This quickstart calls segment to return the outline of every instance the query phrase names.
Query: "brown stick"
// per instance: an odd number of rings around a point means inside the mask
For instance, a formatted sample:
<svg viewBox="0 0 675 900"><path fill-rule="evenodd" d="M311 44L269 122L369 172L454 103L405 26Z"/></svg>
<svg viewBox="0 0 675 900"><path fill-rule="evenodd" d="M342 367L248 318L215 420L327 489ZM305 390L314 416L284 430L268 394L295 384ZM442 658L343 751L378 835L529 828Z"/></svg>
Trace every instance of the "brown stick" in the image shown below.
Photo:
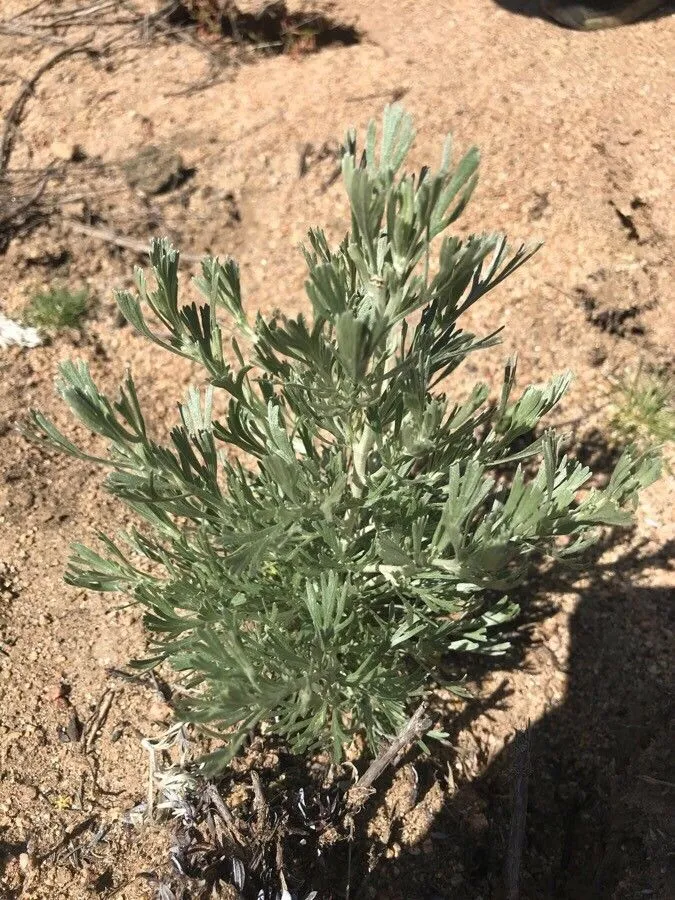
<svg viewBox="0 0 675 900"><path fill-rule="evenodd" d="M512 810L505 871L506 895L507 900L519 900L520 892L520 874L524 844L527 809L531 738L531 730L529 724L524 731L517 732L514 742L514 748L515 756L513 769L514 775Z"/></svg>
<svg viewBox="0 0 675 900"><path fill-rule="evenodd" d="M0 146L0 177L5 173L10 158L14 137L27 101L40 78L50 69L63 59L78 53L85 53L89 55L98 55L96 51L89 46L90 36L82 41L59 50L44 62L36 71L31 78L24 83L8 112L5 119L5 125Z"/></svg>
<svg viewBox="0 0 675 900"><path fill-rule="evenodd" d="M63 46L67 41L48 34L44 34L33 29L4 22L0 24L0 34L5 35L34 38L44 43Z"/></svg>
<svg viewBox="0 0 675 900"><path fill-rule="evenodd" d="M33 12L42 6L47 5L45 4L52 1L50 0L37 0L33 5L19 12L8 21L14 21Z"/></svg>
<svg viewBox="0 0 675 900"><path fill-rule="evenodd" d="M207 787L207 793L216 810L225 823L232 828L236 826L235 817L220 795L215 785L211 783Z"/></svg>
<svg viewBox="0 0 675 900"><path fill-rule="evenodd" d="M257 827L262 832L267 822L267 804L260 779L256 771L251 771L251 778L254 794L254 809L257 815Z"/></svg>
<svg viewBox="0 0 675 900"><path fill-rule="evenodd" d="M91 750L97 735L107 716L115 694L114 690L110 689L103 694L96 709L90 725L86 732L86 738L84 731L81 739L84 740L84 752L87 753Z"/></svg>
<svg viewBox="0 0 675 900"><path fill-rule="evenodd" d="M114 245L124 249L131 250L142 255L149 255L150 251L149 244L141 241L119 235L110 229L91 226L69 219L64 220L74 231ZM201 262L203 257L195 255L181 253L181 259L191 262Z"/></svg>
<svg viewBox="0 0 675 900"><path fill-rule="evenodd" d="M84 7L80 7L63 10L49 10L42 12L38 12L36 17L29 19L30 23L36 27L46 29L66 25L70 22L89 17L96 13L119 6L121 0L101 0ZM24 20L32 12L36 12L42 5L52 4L54 0L42 0L33 6L9 19L9 22Z"/></svg>
<svg viewBox="0 0 675 900"><path fill-rule="evenodd" d="M220 795L214 783L207 786L207 795L221 818L227 827L231 836L240 846L244 846L244 841L238 830L235 818L233 814Z"/></svg>
<svg viewBox="0 0 675 900"><path fill-rule="evenodd" d="M65 846L71 840L80 835L96 822L96 816L88 816L85 819L69 828L65 829L62 837L46 850L36 855L35 859L38 864L42 863Z"/></svg>
<svg viewBox="0 0 675 900"><path fill-rule="evenodd" d="M380 775L394 760L400 751L409 743L417 739L430 728L432 721L426 714L426 703L422 703L398 735L392 742L370 765L364 774L350 790L347 795L347 805L352 806L359 805L365 798L369 792L374 782Z"/></svg>
<svg viewBox="0 0 675 900"><path fill-rule="evenodd" d="M49 27L61 27L79 19L87 18L97 13L116 7L118 4L118 0L101 0L101 2L91 4L85 8L72 9L61 14L57 13L44 15L49 22Z"/></svg>

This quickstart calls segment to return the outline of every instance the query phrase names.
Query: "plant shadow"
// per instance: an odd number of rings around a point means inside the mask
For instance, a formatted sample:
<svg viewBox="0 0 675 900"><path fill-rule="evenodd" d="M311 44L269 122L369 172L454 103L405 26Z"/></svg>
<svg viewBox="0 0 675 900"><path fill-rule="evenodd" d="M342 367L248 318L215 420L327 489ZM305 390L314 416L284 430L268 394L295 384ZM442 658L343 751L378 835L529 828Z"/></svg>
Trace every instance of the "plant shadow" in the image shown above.
<svg viewBox="0 0 675 900"><path fill-rule="evenodd" d="M584 465L590 468L592 472L604 478L608 477L614 469L622 452L622 448L615 442L609 442L604 431L594 426L585 431L580 440L575 443L574 450L575 458Z"/></svg>
<svg viewBox="0 0 675 900"><path fill-rule="evenodd" d="M415 900L499 898L549 898L555 900L599 900L640 895L620 892L620 883L633 865L645 896L662 896L659 879L669 877L655 861L650 875L650 853L668 861L667 838L658 838L656 851L649 840L668 819L663 813L652 822L641 801L646 790L672 794L673 783L663 756L652 749L672 728L672 594L658 575L673 567L675 541L655 551L646 540L634 542L625 553L611 532L586 556L583 571L559 567L532 580L521 594L525 635L509 664L522 665L535 625L563 595L576 598L568 657L563 663L567 681L565 699L529 727L529 789L522 855L509 850L517 740L509 742L479 778L458 783L450 799L428 821L417 843L387 859L385 851L368 877L356 875L354 900L364 897ZM445 777L442 767L456 764L459 734L485 711L510 702L505 683L491 696L468 706L450 726L449 748L415 762L421 792ZM553 666L560 664L540 636L534 649L549 655ZM638 793L626 808L629 787ZM544 595L547 603L527 599ZM651 772L641 770L640 758ZM504 878L510 869L510 885Z"/></svg>

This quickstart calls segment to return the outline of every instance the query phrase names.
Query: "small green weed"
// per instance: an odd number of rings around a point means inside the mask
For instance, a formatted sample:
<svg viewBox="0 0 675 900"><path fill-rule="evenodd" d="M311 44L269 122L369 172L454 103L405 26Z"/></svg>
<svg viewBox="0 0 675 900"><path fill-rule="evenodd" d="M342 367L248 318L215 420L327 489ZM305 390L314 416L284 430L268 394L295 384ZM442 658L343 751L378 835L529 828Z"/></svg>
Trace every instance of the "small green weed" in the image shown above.
<svg viewBox="0 0 675 900"><path fill-rule="evenodd" d="M625 378L618 383L616 390L616 410L611 420L612 430L622 443L630 441L643 448L675 440L675 384L672 376L647 369L641 363L635 374L630 378Z"/></svg>
<svg viewBox="0 0 675 900"><path fill-rule="evenodd" d="M87 290L72 291L67 288L59 287L52 287L48 291L36 293L25 306L23 318L26 323L35 327L50 328L59 328L76 327L87 310L89 296Z"/></svg>

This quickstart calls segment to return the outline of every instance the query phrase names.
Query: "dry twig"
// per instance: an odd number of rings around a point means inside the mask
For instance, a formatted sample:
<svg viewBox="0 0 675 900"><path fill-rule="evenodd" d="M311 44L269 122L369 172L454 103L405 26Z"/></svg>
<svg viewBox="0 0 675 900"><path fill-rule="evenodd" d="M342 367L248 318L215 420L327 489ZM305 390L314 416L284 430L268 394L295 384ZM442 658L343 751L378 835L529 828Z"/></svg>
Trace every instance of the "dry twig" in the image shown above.
<svg viewBox="0 0 675 900"><path fill-rule="evenodd" d="M209 783L206 788L208 797L215 809L238 843L243 846L243 840L238 831L236 821L233 814L222 798L214 783Z"/></svg>
<svg viewBox="0 0 675 900"><path fill-rule="evenodd" d="M47 13L44 17L48 19L49 23L49 27L60 27L70 24L77 23L84 18L88 18L97 13L108 10L117 6L120 0L101 0L101 2L91 4L87 7L72 9L62 13L56 12L52 14Z"/></svg>
<svg viewBox="0 0 675 900"><path fill-rule="evenodd" d="M347 795L347 805L352 808L359 806L369 794L374 782L395 759L401 750L408 744L420 738L431 726L431 720L426 714L426 704L422 703L398 735L388 747L384 749L370 765L364 774L350 790Z"/></svg>
<svg viewBox="0 0 675 900"><path fill-rule="evenodd" d="M84 752L88 753L91 749L98 733L105 721L114 697L115 693L114 689L108 689L101 697L93 714L83 731L82 738L84 742Z"/></svg>
<svg viewBox="0 0 675 900"><path fill-rule="evenodd" d="M512 813L508 843L505 875L507 900L518 900L520 893L520 874L525 834L525 828L527 811L531 737L531 730L529 724L524 731L517 732L514 742L515 757L513 770L514 774Z"/></svg>
<svg viewBox="0 0 675 900"><path fill-rule="evenodd" d="M45 851L36 856L36 863L41 864L68 844L72 840L86 831L96 820L96 816L89 816L80 822L65 830L61 838Z"/></svg>
<svg viewBox="0 0 675 900"><path fill-rule="evenodd" d="M38 0L34 4L26 9L20 11L9 21L15 21L30 14L46 4L51 2L51 0Z"/></svg>
<svg viewBox="0 0 675 900"><path fill-rule="evenodd" d="M254 794L254 809L258 818L258 827L263 830L267 821L267 803L263 791L261 781L256 771L251 771L251 778Z"/></svg>
<svg viewBox="0 0 675 900"><path fill-rule="evenodd" d="M66 222L74 231L114 245L124 249L130 250L142 255L149 255L150 251L149 243L119 235L110 229L91 226L67 218ZM181 259L191 262L201 262L202 256L181 253Z"/></svg>
<svg viewBox="0 0 675 900"><path fill-rule="evenodd" d="M11 153L14 139L25 105L40 78L60 61L75 54L84 53L91 56L98 56L100 52L90 47L91 35L82 41L61 49L47 59L23 85L7 114L5 118L5 125L0 146L0 177L5 173Z"/></svg>
<svg viewBox="0 0 675 900"><path fill-rule="evenodd" d="M11 36L26 37L32 38L41 42L63 46L67 41L49 34L43 34L33 29L19 25L15 25L10 22L2 22L0 25L0 34Z"/></svg>

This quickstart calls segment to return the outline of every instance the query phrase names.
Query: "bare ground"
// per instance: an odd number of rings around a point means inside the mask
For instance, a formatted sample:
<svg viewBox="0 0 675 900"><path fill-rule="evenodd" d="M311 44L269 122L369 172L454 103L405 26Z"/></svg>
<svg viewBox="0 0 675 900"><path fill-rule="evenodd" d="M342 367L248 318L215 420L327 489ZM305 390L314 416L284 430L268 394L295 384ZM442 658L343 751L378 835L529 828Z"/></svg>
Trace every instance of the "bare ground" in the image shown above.
<svg viewBox="0 0 675 900"><path fill-rule="evenodd" d="M111 244L109 234L144 243L154 234L169 234L187 255L212 251L238 258L249 307L293 309L302 304L303 262L295 248L309 225L323 224L334 239L346 228L346 204L335 171L334 141L352 124L361 127L392 98L403 97L419 128L414 164L436 159L442 135L451 130L460 149L476 142L483 152L482 182L460 230L504 229L512 238L546 241L534 260L471 314L471 326L483 332L506 324L504 346L464 366L466 378L494 377L507 353L519 349L522 383L571 367L577 380L559 415L581 452L605 472L613 451L606 438L610 379L646 359L668 364L673 344L673 120L675 28L667 14L628 28L590 35L567 32L537 16L535 3L446 0L364 4L342 0L320 9L361 36L347 46L239 49L222 60L217 42L204 48L182 38L117 24L37 30L39 8L0 33L0 105L5 115L30 75L60 47L44 40L120 40L106 55L65 57L42 76L26 103L0 185L0 219L7 239L0 260L0 312L18 318L29 293L57 282L88 286L97 303L80 331L66 332L39 349L0 351L0 507L0 894L19 898L148 897L155 889L147 874L167 865L168 827L124 825L124 813L144 798L148 760L138 741L164 731L169 711L153 684L124 681L114 675L145 646L137 611L113 606L107 597L68 588L60 580L69 542L121 524L122 514L102 491L96 470L29 447L16 431L28 407L38 407L72 431L51 387L59 359L86 357L97 379L112 389L129 364L159 425L169 421L192 372L173 358L157 356L117 321L110 290L128 284L139 253ZM634 533L607 542L584 579L568 574L536 580L523 595L526 618L534 622L518 666L473 674L478 700L467 705L438 694L434 711L451 736L450 745L398 775L381 804L367 813L375 867L361 896L486 898L500 895L509 823L513 733L533 722L528 827L521 877L521 897L672 897L672 832L667 832L673 782L667 755L672 696L673 479L667 476L645 494ZM163 193L147 192L124 164L147 145L172 148ZM47 171L40 216L12 232L5 217ZM109 710L85 752L76 732L113 692ZM1 13L6 23L30 4L5 0ZM87 6L52 2L49 12ZM215 72L215 84L192 91Z"/></svg>

